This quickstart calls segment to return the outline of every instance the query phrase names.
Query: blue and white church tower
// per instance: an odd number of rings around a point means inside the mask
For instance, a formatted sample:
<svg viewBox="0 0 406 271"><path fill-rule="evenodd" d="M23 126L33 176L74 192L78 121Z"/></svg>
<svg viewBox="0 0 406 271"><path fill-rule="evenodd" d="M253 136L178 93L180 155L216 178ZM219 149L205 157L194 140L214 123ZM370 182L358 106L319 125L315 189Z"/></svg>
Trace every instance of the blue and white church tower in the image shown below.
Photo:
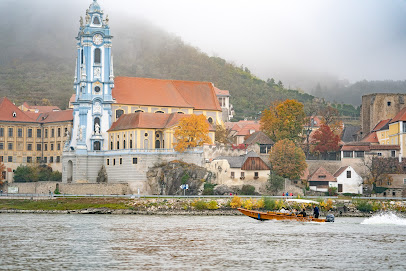
<svg viewBox="0 0 406 271"><path fill-rule="evenodd" d="M85 21L80 17L80 28L77 38L77 54L74 83L74 87L76 94L73 113L74 117L71 139L69 145L69 149L79 154L84 154L88 151L98 151L107 150L108 141L107 132L111 125L111 104L113 103L112 90L114 86L113 63L113 59L111 50L112 44L112 36L110 35L109 20L107 15L104 19L104 14L96 0L93 0L93 2L86 11Z"/></svg>

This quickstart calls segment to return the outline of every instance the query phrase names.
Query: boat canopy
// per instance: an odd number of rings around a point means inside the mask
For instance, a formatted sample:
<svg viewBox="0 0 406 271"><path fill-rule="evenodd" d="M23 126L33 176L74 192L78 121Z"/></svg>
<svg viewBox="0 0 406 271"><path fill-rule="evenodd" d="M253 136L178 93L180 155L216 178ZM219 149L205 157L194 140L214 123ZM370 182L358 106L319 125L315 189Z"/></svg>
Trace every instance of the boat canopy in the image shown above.
<svg viewBox="0 0 406 271"><path fill-rule="evenodd" d="M295 202L300 203L315 204L319 204L319 202L314 201L310 200L300 199L286 199L287 202Z"/></svg>

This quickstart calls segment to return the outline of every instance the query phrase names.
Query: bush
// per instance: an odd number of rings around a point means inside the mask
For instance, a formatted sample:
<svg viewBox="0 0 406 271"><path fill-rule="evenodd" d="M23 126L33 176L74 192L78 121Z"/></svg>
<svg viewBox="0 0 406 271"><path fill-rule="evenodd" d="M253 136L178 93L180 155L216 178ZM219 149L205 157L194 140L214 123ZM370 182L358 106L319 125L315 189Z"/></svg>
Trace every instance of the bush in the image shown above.
<svg viewBox="0 0 406 271"><path fill-rule="evenodd" d="M216 185L217 184L205 183L204 184L204 189L202 193L202 195L214 195L214 188Z"/></svg>
<svg viewBox="0 0 406 271"><path fill-rule="evenodd" d="M238 208L242 206L242 202L240 197L236 196L234 196L230 203L230 207L234 209Z"/></svg>
<svg viewBox="0 0 406 271"><path fill-rule="evenodd" d="M22 182L55 181L62 181L62 174L58 171L52 171L52 168L48 166L44 165L34 166L27 166L22 165L18 166L14 173L14 181L17 182Z"/></svg>
<svg viewBox="0 0 406 271"><path fill-rule="evenodd" d="M328 190L328 196L334 196L338 195L337 192L337 187L329 187Z"/></svg>
<svg viewBox="0 0 406 271"><path fill-rule="evenodd" d="M242 195L254 195L255 193L255 187L251 185L243 185L241 190L240 193Z"/></svg>
<svg viewBox="0 0 406 271"><path fill-rule="evenodd" d="M373 211L373 207L372 204L367 201L361 200L357 201L354 202L354 203L357 209L362 212L371 212Z"/></svg>
<svg viewBox="0 0 406 271"><path fill-rule="evenodd" d="M280 176L275 174L276 173L271 173L269 176L268 180L268 184L267 189L271 192L275 194L282 190L284 186L285 180L284 178Z"/></svg>
<svg viewBox="0 0 406 271"><path fill-rule="evenodd" d="M264 202L264 207L262 207L266 210L275 210L276 208L276 204L275 200L272 199L268 197L264 197L266 198L263 198Z"/></svg>
<svg viewBox="0 0 406 271"><path fill-rule="evenodd" d="M215 210L219 208L218 203L217 205L217 201L213 200L212 200L207 204L207 208L210 210Z"/></svg>
<svg viewBox="0 0 406 271"><path fill-rule="evenodd" d="M205 201L201 200L195 200L192 204L193 207L198 210L203 210L208 208L207 203Z"/></svg>
<svg viewBox="0 0 406 271"><path fill-rule="evenodd" d="M242 204L243 208L250 210L253 209L254 205L254 203L252 199L251 198L249 199L244 200Z"/></svg>

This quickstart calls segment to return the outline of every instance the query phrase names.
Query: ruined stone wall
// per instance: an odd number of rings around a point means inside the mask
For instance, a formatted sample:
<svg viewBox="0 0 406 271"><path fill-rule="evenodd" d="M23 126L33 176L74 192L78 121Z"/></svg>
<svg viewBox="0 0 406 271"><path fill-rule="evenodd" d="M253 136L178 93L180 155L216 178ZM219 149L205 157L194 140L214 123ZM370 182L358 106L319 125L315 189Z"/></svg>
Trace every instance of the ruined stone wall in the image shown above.
<svg viewBox="0 0 406 271"><path fill-rule="evenodd" d="M406 98L406 94L384 93L376 93L362 96L361 120L362 130L364 136L370 132L381 120L390 119L392 118L405 106L404 102Z"/></svg>

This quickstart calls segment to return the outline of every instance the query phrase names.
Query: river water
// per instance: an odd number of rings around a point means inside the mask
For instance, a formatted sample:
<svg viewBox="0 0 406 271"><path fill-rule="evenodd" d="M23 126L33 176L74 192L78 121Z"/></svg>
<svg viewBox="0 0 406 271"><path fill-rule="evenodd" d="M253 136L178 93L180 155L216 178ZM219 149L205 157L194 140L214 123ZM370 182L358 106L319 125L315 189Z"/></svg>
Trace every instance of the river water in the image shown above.
<svg viewBox="0 0 406 271"><path fill-rule="evenodd" d="M254 220L244 216L154 216L132 215L104 215L0 214L0 270L318 270L322 269L337 270L406 270L406 219L392 214L386 214L369 218L336 218L336 223L309 223Z"/></svg>

